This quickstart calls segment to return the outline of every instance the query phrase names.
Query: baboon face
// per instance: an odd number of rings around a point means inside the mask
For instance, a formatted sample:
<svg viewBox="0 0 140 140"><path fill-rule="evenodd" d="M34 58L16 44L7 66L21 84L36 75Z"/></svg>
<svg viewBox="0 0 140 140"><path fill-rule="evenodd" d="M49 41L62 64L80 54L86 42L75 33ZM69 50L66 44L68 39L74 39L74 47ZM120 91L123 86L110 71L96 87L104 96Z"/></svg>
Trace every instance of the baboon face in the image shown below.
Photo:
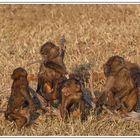
<svg viewBox="0 0 140 140"><path fill-rule="evenodd" d="M60 48L51 42L48 42L46 43L42 46L40 50L40 54L41 54L44 60L51 60L57 57L57 56L61 56L62 54L62 52Z"/></svg>
<svg viewBox="0 0 140 140"><path fill-rule="evenodd" d="M69 79L69 80L65 82L63 86L61 91L63 91L61 92L67 95L77 92L79 92L81 88L81 87L78 81L77 80Z"/></svg>
<svg viewBox="0 0 140 140"><path fill-rule="evenodd" d="M55 44L54 44L51 42L46 42L45 44L41 46L40 53L42 55L47 55L50 49L56 47Z"/></svg>
<svg viewBox="0 0 140 140"><path fill-rule="evenodd" d="M54 58L55 58L60 55L60 51L58 46L51 48L49 54L48 55L48 59L50 59L50 60Z"/></svg>
<svg viewBox="0 0 140 140"><path fill-rule="evenodd" d="M11 74L11 78L14 80L19 79L22 77L27 78L27 74L26 70L20 67L18 68L17 68L14 70L12 76Z"/></svg>
<svg viewBox="0 0 140 140"><path fill-rule="evenodd" d="M111 73L115 73L116 72L123 66L124 66L125 61L124 58L123 58L119 56L113 56L109 58L109 59L103 66L105 76L108 77Z"/></svg>

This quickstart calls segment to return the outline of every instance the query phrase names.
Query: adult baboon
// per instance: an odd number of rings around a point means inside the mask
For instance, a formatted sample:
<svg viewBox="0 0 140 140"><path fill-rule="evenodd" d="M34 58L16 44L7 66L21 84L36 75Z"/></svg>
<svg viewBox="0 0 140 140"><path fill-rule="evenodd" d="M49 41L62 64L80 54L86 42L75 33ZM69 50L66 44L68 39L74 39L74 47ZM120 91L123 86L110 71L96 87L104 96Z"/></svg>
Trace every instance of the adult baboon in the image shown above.
<svg viewBox="0 0 140 140"><path fill-rule="evenodd" d="M137 102L138 94L138 89L135 85L130 74L128 67L126 67L126 65L125 61L122 57L118 56L113 56L109 58L109 60L105 63L104 68L104 73L106 77L107 78L105 87L102 95L97 102L97 110L101 110L100 109L103 104L107 106L109 108L114 110L118 110L123 113L125 114L128 112L132 111L135 107Z"/></svg>

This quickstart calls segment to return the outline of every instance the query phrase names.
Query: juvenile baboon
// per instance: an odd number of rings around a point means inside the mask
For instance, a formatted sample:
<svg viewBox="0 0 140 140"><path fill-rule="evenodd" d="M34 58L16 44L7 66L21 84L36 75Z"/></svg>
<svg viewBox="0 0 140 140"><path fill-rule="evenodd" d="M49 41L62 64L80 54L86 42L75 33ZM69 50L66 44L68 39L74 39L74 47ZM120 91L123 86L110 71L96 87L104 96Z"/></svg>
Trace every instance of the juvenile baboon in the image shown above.
<svg viewBox="0 0 140 140"><path fill-rule="evenodd" d="M30 95L29 88L29 84L27 78L27 74L26 70L20 67L14 70L12 75L11 76L12 80L13 78L13 83L11 89L11 94L8 103L7 109L5 113L5 118L9 120L10 121L15 121L18 129L20 130L24 125L29 123L31 114L35 109L32 99Z"/></svg>
<svg viewBox="0 0 140 140"><path fill-rule="evenodd" d="M93 76L93 72L90 70L83 71L81 69L81 71L76 73L72 73L68 76L71 78L73 78L79 81L82 86L81 89L84 94L83 95L84 101L85 99L86 104L90 105L89 106L94 108L95 106L96 99L95 95L94 91L95 93L93 86L93 80L95 80L95 78Z"/></svg>
<svg viewBox="0 0 140 140"><path fill-rule="evenodd" d="M81 121L83 121L87 119L86 117L85 110L85 102L83 96L82 87L80 82L78 82L80 81L73 78L72 78L65 80L61 85L60 91L61 99L61 106L60 108L61 116L63 120L67 120L68 116L70 116L70 107L75 103L79 103L80 109L80 113Z"/></svg>
<svg viewBox="0 0 140 140"><path fill-rule="evenodd" d="M38 76L38 81L37 92L39 93L48 101L57 99L57 87L60 78L65 77L66 72L66 68L64 62L63 62L65 50L61 49L57 46L51 42L47 42L41 47L40 52L41 55L43 59L42 62Z"/></svg>
<svg viewBox="0 0 140 140"><path fill-rule="evenodd" d="M136 88L134 83L131 77L129 69L126 66L126 64L123 58L119 56L113 56L109 58L109 60L105 63L104 68L104 73L107 79L106 82L105 88L104 88L102 96L98 100L96 105L98 109L96 110L100 110L101 104L103 105L103 104L107 106L109 108L114 110L118 110L123 113L126 114L126 113L131 111L135 108L137 101L138 93L138 89Z"/></svg>

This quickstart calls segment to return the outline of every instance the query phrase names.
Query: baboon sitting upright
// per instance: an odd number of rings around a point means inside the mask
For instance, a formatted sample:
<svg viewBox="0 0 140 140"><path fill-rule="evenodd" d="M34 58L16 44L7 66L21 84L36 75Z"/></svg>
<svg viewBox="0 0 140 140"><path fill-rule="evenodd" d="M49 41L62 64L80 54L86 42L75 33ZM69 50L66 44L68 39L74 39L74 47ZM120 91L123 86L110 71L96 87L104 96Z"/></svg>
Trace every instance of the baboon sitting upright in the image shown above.
<svg viewBox="0 0 140 140"><path fill-rule="evenodd" d="M61 83L60 91L59 95L60 93L61 105L60 110L61 116L63 120L67 120L68 116L70 116L70 108L73 104L78 103L80 108L80 111L81 121L85 121L87 119L85 111L85 102L84 97L83 93L84 94L82 90L82 86L79 80L78 80L74 78L69 78L71 79L68 79L64 81L62 82L64 83Z"/></svg>
<svg viewBox="0 0 140 140"><path fill-rule="evenodd" d="M24 125L29 123L30 121L30 116L31 114L35 109L32 99L30 95L29 88L29 84L27 78L27 74L26 70L20 67L14 70L12 75L11 78L13 79L13 83L11 89L11 94L8 103L7 109L5 113L5 118L11 121L15 121L18 129L20 130Z"/></svg>
<svg viewBox="0 0 140 140"><path fill-rule="evenodd" d="M65 51L57 46L51 42L47 42L41 47L40 52L41 55L43 59L42 62L38 76L38 81L37 92L41 94L47 101L56 100L57 98L57 86L59 82L59 78L60 79L64 77L65 79L66 69L65 65L63 61L64 57L64 53Z"/></svg>
<svg viewBox="0 0 140 140"><path fill-rule="evenodd" d="M106 82L105 88L104 88L102 96L98 100L96 105L98 109L96 110L101 110L99 109L103 104L106 105L109 109L118 110L122 113L125 114L128 112L132 111L135 107L137 102L138 94L138 87L137 89L130 74L130 72L128 68L127 69L125 61L122 57L118 56L113 56L109 58L109 60L105 63L104 68L104 73L107 79Z"/></svg>

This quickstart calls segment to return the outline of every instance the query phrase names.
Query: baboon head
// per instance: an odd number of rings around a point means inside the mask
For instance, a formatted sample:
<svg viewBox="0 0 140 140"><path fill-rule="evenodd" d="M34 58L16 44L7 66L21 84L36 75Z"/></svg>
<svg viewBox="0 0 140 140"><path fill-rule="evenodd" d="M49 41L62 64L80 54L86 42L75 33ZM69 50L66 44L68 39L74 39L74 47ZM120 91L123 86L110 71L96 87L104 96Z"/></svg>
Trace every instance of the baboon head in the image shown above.
<svg viewBox="0 0 140 140"><path fill-rule="evenodd" d="M12 75L11 76L12 79L15 80L19 79L23 77L23 78L27 78L27 74L28 75L26 70L24 68L18 67L20 68L17 68L14 70Z"/></svg>
<svg viewBox="0 0 140 140"><path fill-rule="evenodd" d="M103 66L105 76L107 77L114 73L115 73L121 68L124 66L125 62L124 58L121 57L117 55L115 56L113 56L109 58L109 59Z"/></svg>
<svg viewBox="0 0 140 140"><path fill-rule="evenodd" d="M42 55L48 55L49 50L52 48L56 47L55 44L54 44L51 42L47 42L41 46L40 53Z"/></svg>
<svg viewBox="0 0 140 140"><path fill-rule="evenodd" d="M64 95L67 96L76 92L79 92L81 90L81 86L79 82L80 81L78 81L75 79L68 79L63 85L62 89L61 90Z"/></svg>
<svg viewBox="0 0 140 140"><path fill-rule="evenodd" d="M61 49L57 46L51 42L49 42L45 43L42 47L41 45L40 53L42 56L44 60L48 60L48 61L53 59L57 57L63 55L61 53Z"/></svg>

